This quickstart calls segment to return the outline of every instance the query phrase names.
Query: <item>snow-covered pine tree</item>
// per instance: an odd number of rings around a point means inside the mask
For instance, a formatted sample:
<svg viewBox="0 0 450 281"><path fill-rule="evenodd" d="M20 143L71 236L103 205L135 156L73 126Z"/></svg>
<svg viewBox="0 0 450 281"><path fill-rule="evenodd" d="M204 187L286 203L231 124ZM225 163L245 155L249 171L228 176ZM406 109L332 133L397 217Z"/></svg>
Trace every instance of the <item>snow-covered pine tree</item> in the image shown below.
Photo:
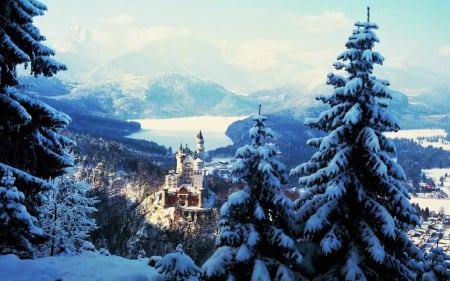
<svg viewBox="0 0 450 281"><path fill-rule="evenodd" d="M433 281L437 280L441 281L450 281L450 255L441 247L436 247L432 248L429 252L425 254L425 261L424 270L425 272L422 277L422 281Z"/></svg>
<svg viewBox="0 0 450 281"><path fill-rule="evenodd" d="M47 6L36 0L5 0L0 3L0 130L0 176L10 171L16 179L15 184L18 190L23 193L25 197L24 204L31 215L37 217L37 193L52 186L44 179L62 174L66 167L73 165L73 160L64 149L72 142L58 132L69 124L70 120L69 116L54 109L46 104L31 97L22 92L18 84L16 69L17 65L24 65L30 68L32 75L38 75L51 76L61 70L66 69L65 65L59 63L51 58L54 53L51 49L40 43L45 39L40 33L39 29L33 25L33 17L43 15ZM3 222L0 226L0 240L7 240L11 237L5 237L9 232L5 230L13 226ZM36 235L29 235L29 239Z"/></svg>
<svg viewBox="0 0 450 281"><path fill-rule="evenodd" d="M66 70L66 66L49 57L55 55L54 51L41 43L45 38L37 27L33 25L33 17L43 15L47 8L44 4L37 0L3 0L0 5L0 42L2 47L0 50L0 70L1 68L0 83L1 87L16 85L18 84L16 71L16 67L21 64L25 64L26 67L30 66L30 71L32 75L37 75L52 76L61 70Z"/></svg>
<svg viewBox="0 0 450 281"><path fill-rule="evenodd" d="M156 262L155 267L158 273L162 275L163 280L172 281L198 281L197 274L199 273L199 269L190 257L184 253L183 248L180 243L176 248L176 252L167 254Z"/></svg>
<svg viewBox="0 0 450 281"><path fill-rule="evenodd" d="M97 228L95 220L90 216L97 211L94 205L98 201L92 197L88 197L88 193L91 188L91 186L85 182L75 181L75 174L67 174L53 180L53 188L47 191L41 193L43 204L39 209L40 216L39 223L40 228L50 236L48 240L37 247L37 256L51 256L61 254L76 254L85 242L89 240L90 232Z"/></svg>
<svg viewBox="0 0 450 281"><path fill-rule="evenodd" d="M298 209L296 214L304 239L313 243L317 250L305 256L305 260L316 262L309 269L311 278L315 280L415 280L422 253L406 236L406 232L410 227L419 224L419 219L410 203L403 170L395 160L395 145L382 132L397 131L399 127L396 120L387 108L391 96L387 81L381 80L372 75L374 64L382 64L384 58L377 52L372 50L378 38L373 31L379 27L374 23L369 21L369 14L367 22L355 22L356 28L345 45L347 50L337 57L338 61L333 66L338 70L345 70L347 76L329 73L327 84L335 87L330 96L317 98L330 107L314 119L305 120L308 126L327 132L326 136L308 140L308 144L318 148L309 161L296 167L291 174L300 176L299 183L308 189L295 204Z"/></svg>
<svg viewBox="0 0 450 281"><path fill-rule="evenodd" d="M12 253L21 256L29 256L32 247L28 240L30 235L42 235L42 230L36 226L37 219L30 215L24 205L25 195L14 186L15 179L11 171L6 171L0 181L0 225L8 225L8 228L1 228L2 239L0 241L0 254Z"/></svg>
<svg viewBox="0 0 450 281"><path fill-rule="evenodd" d="M282 184L286 183L287 175L284 165L276 159L279 152L273 142L274 132L269 128L265 127L266 116L258 115L252 117L256 125L250 129L251 144L243 146L236 151L237 160L232 169L233 175L245 183L245 188L230 195L226 203L221 207L219 224L220 232L216 240L217 251L204 263L201 269L201 277L208 280L299 280L299 274L302 257L297 249L293 231L294 214L291 200L282 193L281 188Z"/></svg>

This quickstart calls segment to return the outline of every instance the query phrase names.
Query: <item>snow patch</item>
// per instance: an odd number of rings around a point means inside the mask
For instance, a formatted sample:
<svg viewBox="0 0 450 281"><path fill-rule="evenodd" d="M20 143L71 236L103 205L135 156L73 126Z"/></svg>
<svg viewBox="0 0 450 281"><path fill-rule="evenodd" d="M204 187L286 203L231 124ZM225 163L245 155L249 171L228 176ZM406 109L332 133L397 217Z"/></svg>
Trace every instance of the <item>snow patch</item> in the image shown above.
<svg viewBox="0 0 450 281"><path fill-rule="evenodd" d="M88 280L105 281L142 281L161 280L159 275L152 267L148 266L145 260L131 260L116 256L104 256L100 254L91 252L85 252L76 256L63 256L49 257L30 260L28 259L22 260L14 255L10 255L0 256L0 280L7 281L53 281L57 280L72 281Z"/></svg>

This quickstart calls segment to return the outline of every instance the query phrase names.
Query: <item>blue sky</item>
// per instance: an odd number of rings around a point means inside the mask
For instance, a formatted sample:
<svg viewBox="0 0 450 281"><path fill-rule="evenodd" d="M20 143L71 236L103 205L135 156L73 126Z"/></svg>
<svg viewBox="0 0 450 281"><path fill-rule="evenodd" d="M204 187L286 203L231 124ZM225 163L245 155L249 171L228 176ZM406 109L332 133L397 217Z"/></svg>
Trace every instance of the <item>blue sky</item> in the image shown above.
<svg viewBox="0 0 450 281"><path fill-rule="evenodd" d="M296 69L296 75L280 77L273 85L291 82L302 77L306 80L325 80L326 73L333 70L331 66L337 55L344 51L344 45L353 28L354 21L366 21L366 6L371 6L371 20L380 26L377 34L381 42L375 48L386 58L385 65L388 69L397 69L405 72L409 69L429 74L429 78L423 80L423 88L415 78L418 74L409 79L404 75L387 75L393 87L397 81L399 90L406 91L410 94L436 86L447 85L450 80L450 17L446 15L450 9L450 1L437 1L401 0L397 1L379 0L366 1L346 0L339 1L271 0L229 0L225 1L211 0L134 0L130 1L120 0L40 0L48 6L48 11L43 17L36 19L36 23L48 40L47 44L62 53L68 52L76 53L96 49L96 57L104 61L143 47L144 45L174 37L189 37L203 40L217 47L229 62L256 71L289 72L284 68L290 60L303 63L309 71ZM413 84L408 86L408 80L414 80Z"/></svg>

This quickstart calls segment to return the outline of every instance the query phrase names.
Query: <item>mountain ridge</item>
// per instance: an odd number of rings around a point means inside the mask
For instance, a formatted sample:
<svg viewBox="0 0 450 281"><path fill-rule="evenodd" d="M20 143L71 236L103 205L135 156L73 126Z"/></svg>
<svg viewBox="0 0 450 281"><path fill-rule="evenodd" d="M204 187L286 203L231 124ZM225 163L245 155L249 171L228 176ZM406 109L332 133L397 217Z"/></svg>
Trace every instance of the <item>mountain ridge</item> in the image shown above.
<svg viewBox="0 0 450 281"><path fill-rule="evenodd" d="M292 84L272 89L255 91L245 95L240 95L227 89L218 83L178 73L167 73L156 75L125 75L118 79L113 81L94 83L73 83L60 80L56 78L48 79L29 77L22 77L23 88L31 94L46 100L50 104L63 111L81 113L97 116L124 120L135 119L168 118L211 115L220 116L242 116L255 114L259 105L263 106L263 113L268 113L289 116L299 119L315 116L323 109L323 105L314 98L320 94L326 95L332 91L327 85L311 89L299 84ZM402 128L443 127L443 121L448 120L450 113L450 109L443 101L448 93L448 88L442 88L430 93L409 97L399 91L392 91L392 97L389 108L397 117Z"/></svg>

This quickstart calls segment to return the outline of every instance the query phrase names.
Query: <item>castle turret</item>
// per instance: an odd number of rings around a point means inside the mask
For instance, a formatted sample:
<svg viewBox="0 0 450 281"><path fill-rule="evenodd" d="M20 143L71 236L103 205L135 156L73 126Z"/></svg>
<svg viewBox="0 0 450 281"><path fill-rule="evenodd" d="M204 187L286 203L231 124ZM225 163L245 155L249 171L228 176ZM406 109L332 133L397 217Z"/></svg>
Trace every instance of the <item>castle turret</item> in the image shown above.
<svg viewBox="0 0 450 281"><path fill-rule="evenodd" d="M183 162L185 154L184 154L182 145L180 143L180 146L176 154L176 161L177 159L176 168L176 173L180 174L181 175L183 171Z"/></svg>
<svg viewBox="0 0 450 281"><path fill-rule="evenodd" d="M203 188L200 188L198 195L198 206L196 207L203 208L204 206L205 193L206 189L202 187Z"/></svg>
<svg viewBox="0 0 450 281"><path fill-rule="evenodd" d="M196 144L196 152L197 156L201 158L202 160L204 157L204 141L203 136L201 131L201 129L197 135Z"/></svg>

